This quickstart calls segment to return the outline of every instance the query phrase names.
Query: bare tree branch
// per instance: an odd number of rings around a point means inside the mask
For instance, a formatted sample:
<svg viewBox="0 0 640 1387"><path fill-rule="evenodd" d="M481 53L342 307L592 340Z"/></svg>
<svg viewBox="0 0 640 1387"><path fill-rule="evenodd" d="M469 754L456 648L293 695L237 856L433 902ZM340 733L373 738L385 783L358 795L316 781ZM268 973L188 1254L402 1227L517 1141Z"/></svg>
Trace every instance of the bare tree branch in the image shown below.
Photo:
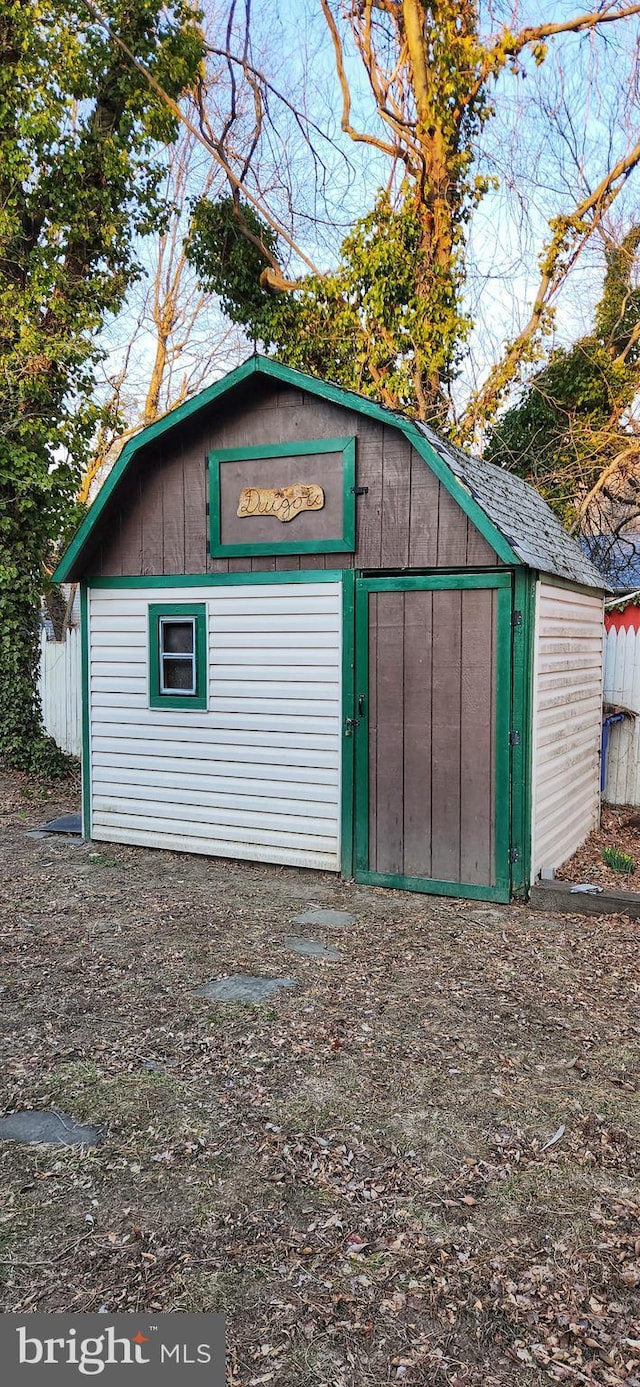
<svg viewBox="0 0 640 1387"><path fill-rule="evenodd" d="M523 362L529 358L534 339L544 324L551 300L556 296L580 252L602 222L604 216L614 201L632 169L640 163L640 140L630 152L610 169L597 186L571 213L555 218L552 224L553 237L542 256L542 271L532 310L527 324L508 347L502 360L491 372L482 389L473 397L463 418L463 427L469 431L493 413L508 387L512 384Z"/></svg>
<svg viewBox="0 0 640 1387"><path fill-rule="evenodd" d="M291 250L307 267L314 276L321 277L322 273L306 253L296 242L284 226L272 215L270 211L242 182L233 169L225 155L190 120L187 114L168 94L150 71L133 53L117 34L112 33L107 19L92 0L81 0L92 16L109 34L111 38L176 118L207 151L223 170L233 188L240 192ZM272 259L275 271L280 268L275 259L266 252L268 258Z"/></svg>

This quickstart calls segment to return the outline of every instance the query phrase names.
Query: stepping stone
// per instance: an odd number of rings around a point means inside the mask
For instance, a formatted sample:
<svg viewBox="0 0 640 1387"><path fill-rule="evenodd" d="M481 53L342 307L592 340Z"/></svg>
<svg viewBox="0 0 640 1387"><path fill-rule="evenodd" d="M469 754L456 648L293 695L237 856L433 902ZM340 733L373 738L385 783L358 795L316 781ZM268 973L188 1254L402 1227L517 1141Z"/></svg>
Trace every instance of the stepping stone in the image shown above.
<svg viewBox="0 0 640 1387"><path fill-rule="evenodd" d="M81 835L82 831L81 813L69 813L61 816L49 822L42 826L42 832Z"/></svg>
<svg viewBox="0 0 640 1387"><path fill-rule="evenodd" d="M489 909L473 909L469 914L468 918L476 923L484 925L504 925L506 917L504 911Z"/></svg>
<svg viewBox="0 0 640 1387"><path fill-rule="evenodd" d="M15 1141L25 1144L44 1144L68 1147L73 1146L96 1146L101 1142L103 1134L100 1128L81 1124L66 1114L53 1111L31 1111L12 1113L0 1118L0 1141Z"/></svg>
<svg viewBox="0 0 640 1387"><path fill-rule="evenodd" d="M292 924L303 925L313 925L328 929L340 929L355 923L355 916L349 913L328 908L308 909L292 919Z"/></svg>
<svg viewBox="0 0 640 1387"><path fill-rule="evenodd" d="M298 936L290 935L285 938L285 945L298 954L323 959L327 961L338 961L341 956L337 949L331 945L327 945L315 940L307 939Z"/></svg>
<svg viewBox="0 0 640 1387"><path fill-rule="evenodd" d="M282 989L289 989L296 986L295 980L290 978L279 978L273 979L249 975L239 974L209 982L195 991L195 995L222 1002L231 1002L259 1004L270 999Z"/></svg>

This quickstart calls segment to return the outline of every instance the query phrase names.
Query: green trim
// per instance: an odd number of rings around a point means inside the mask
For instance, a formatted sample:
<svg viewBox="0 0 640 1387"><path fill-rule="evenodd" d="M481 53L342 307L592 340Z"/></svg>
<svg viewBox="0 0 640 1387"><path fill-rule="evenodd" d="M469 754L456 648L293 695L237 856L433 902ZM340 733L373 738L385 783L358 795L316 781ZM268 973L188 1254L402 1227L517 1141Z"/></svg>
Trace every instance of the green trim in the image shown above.
<svg viewBox="0 0 640 1387"><path fill-rule="evenodd" d="M519 849L519 860L512 864L512 893L515 897L526 898L530 886L532 839L532 720L534 625L536 574L520 570L514 574L514 609L522 612L522 625L512 627L512 699L511 728L520 732L520 744L511 748L511 844Z"/></svg>
<svg viewBox="0 0 640 1387"><path fill-rule="evenodd" d="M506 903L509 901L509 890L502 885L491 887L415 877L380 873L357 870L356 881L360 884L370 885L434 895L484 900Z"/></svg>
<svg viewBox="0 0 640 1387"><path fill-rule="evenodd" d="M209 543L211 556L250 556L336 552L353 552L355 546L355 436L333 438L212 450L208 456L209 482ZM246 543L223 543L221 539L220 466L229 461L263 459L333 453L343 454L342 484L343 488L343 520L342 535L322 540L312 539ZM288 527L282 532L288 534Z"/></svg>
<svg viewBox="0 0 640 1387"><path fill-rule="evenodd" d="M342 570L343 595L342 610L342 725L343 729L341 763L341 876L349 880L353 874L354 842L354 770L356 737L347 735L346 719L354 717L355 681L355 639L354 620L355 574L353 569Z"/></svg>
<svg viewBox="0 0 640 1387"><path fill-rule="evenodd" d="M369 756L368 711L370 706L369 679L369 580L358 578L355 585L355 673L356 697L363 704L362 732L356 736L354 796L355 834L355 871L357 880L361 880L369 865Z"/></svg>
<svg viewBox="0 0 640 1387"><path fill-rule="evenodd" d="M510 861L511 835L511 750L509 742L511 727L512 685L512 594L511 585L508 589L503 588L498 592L496 669L495 750L495 772L494 803L495 845L494 856L495 886L505 893L500 899L510 900L512 870Z"/></svg>
<svg viewBox="0 0 640 1387"><path fill-rule="evenodd" d="M212 450L209 457L214 457L222 461L246 460L309 455L344 451L351 445L355 444L355 437L351 435L338 437L286 442L276 444L243 446Z"/></svg>
<svg viewBox="0 0 640 1387"><path fill-rule="evenodd" d="M81 768L82 803L82 834L85 839L91 839L91 753L90 730L90 671L89 648L89 608L87 586L83 581L80 586L81 673L82 707L82 745Z"/></svg>
<svg viewBox="0 0 640 1387"><path fill-rule="evenodd" d="M369 740L367 735L358 736L356 750L355 796L356 880L363 883L439 895L446 895L507 902L510 898L511 876L509 857L511 822L510 756L509 739L511 707L511 639L512 573L493 572L485 574L471 574L373 578L359 578L356 583L356 696L365 695L365 710L369 705L369 633L368 610L370 593L389 591L497 589L497 625L495 735L494 885L478 885L374 872L369 869Z"/></svg>
<svg viewBox="0 0 640 1387"><path fill-rule="evenodd" d="M53 574L53 581L59 583L70 580L88 542L131 461L143 449L206 408L255 374L276 380L400 430L504 563L519 566L520 560L498 528L488 517L465 484L459 480L439 455L415 422L369 399L285 366L272 359L254 355L239 367L141 432L128 442Z"/></svg>
<svg viewBox="0 0 640 1387"><path fill-rule="evenodd" d="M489 518L464 483L459 480L436 451L414 421L391 409L358 394L285 366L270 358L256 357L257 369L263 374L387 425L398 428L428 465L449 493L453 497L503 562L510 565L520 565L520 560L498 528Z"/></svg>
<svg viewBox="0 0 640 1387"><path fill-rule="evenodd" d="M308 570L247 572L192 575L140 576L87 579L87 587L94 589L157 589L246 585L280 582L288 584L312 582L334 582L340 579L347 570L338 569L334 570Z"/></svg>
<svg viewBox="0 0 640 1387"><path fill-rule="evenodd" d="M71 543L59 562L52 579L56 583L67 581L110 500L134 457L139 451L194 415L255 372L257 357L252 357L238 368L204 391L168 413L161 419L143 430L127 443L80 525Z"/></svg>
<svg viewBox="0 0 640 1387"><path fill-rule="evenodd" d="M207 709L208 704L207 621L205 603L188 604L160 604L150 603L148 607L149 708L191 711ZM170 694L162 692L160 686L160 646L159 637L160 619L165 617L193 618L195 625L195 653L196 693Z"/></svg>
<svg viewBox="0 0 640 1387"><path fill-rule="evenodd" d="M501 570L490 570L486 572L463 573L458 572L444 573L429 573L393 576L365 577L359 580L366 584L368 591L373 592L429 589L433 591L451 589L511 588L512 574Z"/></svg>

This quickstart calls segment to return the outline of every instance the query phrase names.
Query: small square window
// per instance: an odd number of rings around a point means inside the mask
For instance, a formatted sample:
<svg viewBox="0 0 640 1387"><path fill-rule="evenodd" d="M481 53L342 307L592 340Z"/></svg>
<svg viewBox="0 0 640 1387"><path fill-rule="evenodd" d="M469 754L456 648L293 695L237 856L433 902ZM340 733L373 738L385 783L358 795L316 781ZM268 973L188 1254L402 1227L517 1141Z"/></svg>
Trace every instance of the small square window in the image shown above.
<svg viewBox="0 0 640 1387"><path fill-rule="evenodd" d="M204 604L170 606L151 603L149 610L149 695L151 707L192 708L207 708L206 611Z"/></svg>
<svg viewBox="0 0 640 1387"><path fill-rule="evenodd" d="M160 691L163 694L174 692L193 696L197 691L197 681L195 639L195 618L180 620L160 617L159 629Z"/></svg>

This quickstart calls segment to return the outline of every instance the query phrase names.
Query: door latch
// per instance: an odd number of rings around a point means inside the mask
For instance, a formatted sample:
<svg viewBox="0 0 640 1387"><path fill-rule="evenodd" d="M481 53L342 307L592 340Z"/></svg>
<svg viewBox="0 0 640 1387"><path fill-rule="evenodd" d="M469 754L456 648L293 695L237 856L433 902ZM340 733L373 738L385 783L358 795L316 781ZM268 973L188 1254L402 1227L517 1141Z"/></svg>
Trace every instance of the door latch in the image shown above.
<svg viewBox="0 0 640 1387"><path fill-rule="evenodd" d="M360 725L359 720L348 716L345 720L345 725L344 734L348 737L352 736L354 729Z"/></svg>

